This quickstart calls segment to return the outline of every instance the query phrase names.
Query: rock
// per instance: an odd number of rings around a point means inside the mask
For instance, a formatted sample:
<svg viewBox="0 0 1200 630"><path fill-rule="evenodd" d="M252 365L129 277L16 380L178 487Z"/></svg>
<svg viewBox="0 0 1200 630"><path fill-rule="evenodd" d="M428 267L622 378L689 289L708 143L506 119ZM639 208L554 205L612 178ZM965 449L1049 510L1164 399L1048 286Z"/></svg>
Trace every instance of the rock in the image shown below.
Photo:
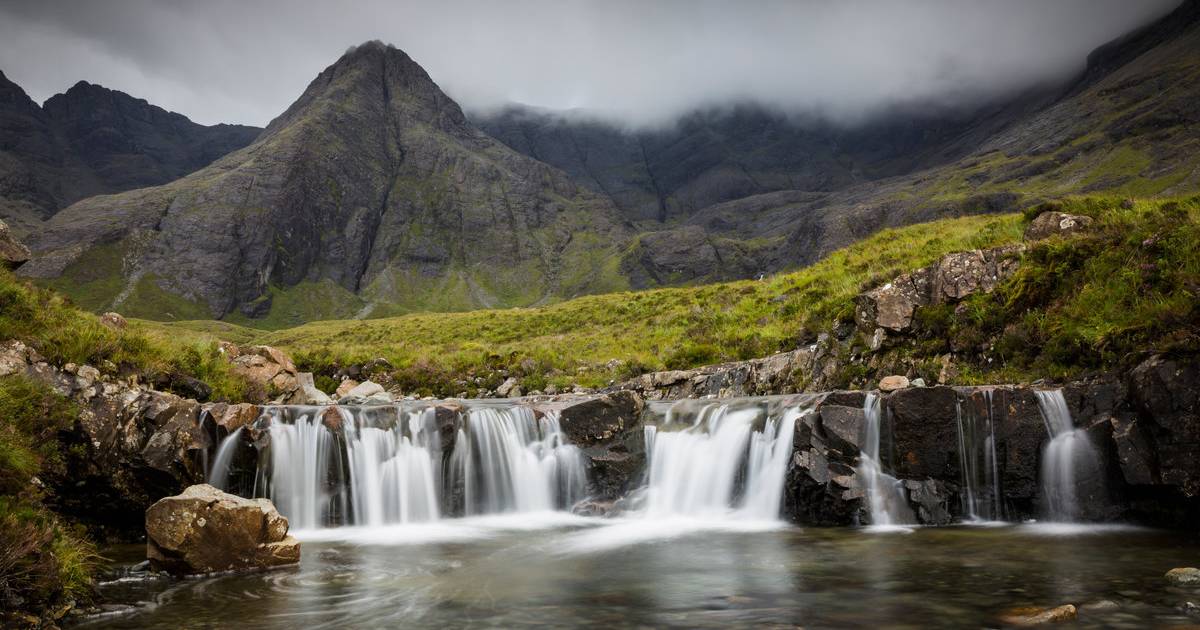
<svg viewBox="0 0 1200 630"><path fill-rule="evenodd" d="M916 387L926 387L926 381L922 378L916 378L911 381L911 386Z"/></svg>
<svg viewBox="0 0 1200 630"><path fill-rule="evenodd" d="M882 378L879 383L878 388L881 392L892 392L907 388L911 385L907 377L900 375L893 375Z"/></svg>
<svg viewBox="0 0 1200 630"><path fill-rule="evenodd" d="M9 269L15 269L30 259L31 253L28 248L14 237L7 224L0 220L0 266Z"/></svg>
<svg viewBox="0 0 1200 630"><path fill-rule="evenodd" d="M1018 626L1031 626L1072 621L1076 619L1077 611L1074 605L1067 604L1058 607L1047 609L1032 607L1012 609L1001 616L1001 622L1007 625Z"/></svg>
<svg viewBox="0 0 1200 630"><path fill-rule="evenodd" d="M296 383L296 388L293 394L287 400L288 404L305 405L324 405L331 404L333 401L330 397L315 386L313 374L305 372L306 373L297 373L295 377Z"/></svg>
<svg viewBox="0 0 1200 630"><path fill-rule="evenodd" d="M1100 600L1084 604L1079 607L1079 612L1086 614L1094 614L1114 611L1120 609L1120 605L1114 600Z"/></svg>
<svg viewBox="0 0 1200 630"><path fill-rule="evenodd" d="M260 408L256 405L245 403L234 404L222 403L217 403L206 406L203 410L215 424L223 430L225 436L255 421L261 413Z"/></svg>
<svg viewBox="0 0 1200 630"><path fill-rule="evenodd" d="M115 312L106 312L100 316L100 323L114 330L123 330L127 328L128 324L127 320L121 315Z"/></svg>
<svg viewBox="0 0 1200 630"><path fill-rule="evenodd" d="M1170 570L1165 574L1165 578L1172 584L1178 586L1196 586L1200 585L1200 569L1192 567L1176 568Z"/></svg>
<svg viewBox="0 0 1200 630"><path fill-rule="evenodd" d="M253 400L248 402L264 402L275 397L285 400L291 397L299 386L296 367L289 357L280 350L267 346L253 346L249 348L242 348L225 343L221 348L232 362L232 371L250 383L256 391L258 400Z"/></svg>
<svg viewBox="0 0 1200 630"><path fill-rule="evenodd" d="M496 390L497 397L506 398L513 396L520 394L511 394L515 388L519 391L518 380L514 377L508 377Z"/></svg>
<svg viewBox="0 0 1200 630"><path fill-rule="evenodd" d="M191 575L233 570L262 569L298 563L300 558L300 543L288 535L288 522L267 499L246 499L226 493L206 484L189 486L182 494L161 499L146 510L147 555L152 569L167 571L175 575Z"/></svg>
<svg viewBox="0 0 1200 630"><path fill-rule="evenodd" d="M644 403L639 395L631 391L619 391L565 406L559 413L560 426L570 442L580 447L588 461L588 475L591 493L597 500L612 500L621 496L633 485L645 462L644 435L641 419Z"/></svg>
<svg viewBox="0 0 1200 630"><path fill-rule="evenodd" d="M351 391L358 387L360 383L353 379L347 378L341 382L335 392L335 396L340 399L349 396Z"/></svg>
<svg viewBox="0 0 1200 630"><path fill-rule="evenodd" d="M1056 211L1050 211L1039 214L1026 229L1024 235L1025 240L1030 241L1042 240L1054 236L1067 236L1085 231L1094 222L1091 217L1069 214Z"/></svg>
<svg viewBox="0 0 1200 630"><path fill-rule="evenodd" d="M353 387L346 395L347 397L358 398L367 398L377 394L385 393L384 387L372 381L368 380Z"/></svg>
<svg viewBox="0 0 1200 630"><path fill-rule="evenodd" d="M929 294L929 273L927 268L913 273L900 276L893 281L859 295L856 299L855 318L860 330L872 332L877 329L884 329L896 332L905 331L911 326L913 316L917 307L928 304Z"/></svg>

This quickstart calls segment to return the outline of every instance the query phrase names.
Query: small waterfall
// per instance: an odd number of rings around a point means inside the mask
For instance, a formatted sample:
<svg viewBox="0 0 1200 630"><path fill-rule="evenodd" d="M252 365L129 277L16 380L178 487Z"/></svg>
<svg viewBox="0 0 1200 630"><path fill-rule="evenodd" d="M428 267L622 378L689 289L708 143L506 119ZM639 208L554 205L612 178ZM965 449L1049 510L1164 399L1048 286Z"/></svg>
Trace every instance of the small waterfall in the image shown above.
<svg viewBox="0 0 1200 630"><path fill-rule="evenodd" d="M276 414L269 427L271 460L270 477L270 497L281 513L287 517L293 529L309 529L323 526L328 522L330 495L327 488L331 457L334 453L334 434L323 424L320 408L311 408L300 414L293 424L281 422L280 414Z"/></svg>
<svg viewBox="0 0 1200 630"><path fill-rule="evenodd" d="M958 401L957 415L958 447L963 480L963 512L969 521L1003 521L1003 497L999 486L1000 480L995 446L996 442L993 409L993 392L985 389L981 394L984 405L983 418L978 415L972 399L968 398L968 409L964 412L962 399Z"/></svg>
<svg viewBox="0 0 1200 630"><path fill-rule="evenodd" d="M886 526L912 524L916 522L915 516L907 503L903 486L901 481L883 472L880 456L880 448L882 424L881 401L877 394L869 391L864 402L864 413L866 417L866 436L860 456L859 474L865 479L872 526Z"/></svg>
<svg viewBox="0 0 1200 630"><path fill-rule="evenodd" d="M661 426L648 425L644 428L649 471L645 497L644 514L651 517L676 516L732 516L749 519L778 519L786 471L791 452L795 421L802 414L799 408L789 408L780 413L772 413L757 406L746 408L727 403L707 403L700 408L690 423L680 420L694 401L685 401L672 406Z"/></svg>
<svg viewBox="0 0 1200 630"><path fill-rule="evenodd" d="M514 512L545 511L568 508L584 497L586 490L586 475L583 457L578 448L567 443L555 413L549 411L539 419L530 408L514 406L505 408L482 407L469 410L465 429L459 430L451 460L452 471L463 487L464 512L469 515Z"/></svg>
<svg viewBox="0 0 1200 630"><path fill-rule="evenodd" d="M438 474L441 452L434 409L411 411L391 428L367 426L368 422L356 419L345 410L341 410L350 472L350 488L353 522L360 525L375 526L438 520L440 513L439 478Z"/></svg>
<svg viewBox="0 0 1200 630"><path fill-rule="evenodd" d="M1081 479L1098 474L1098 456L1084 429L1076 429L1061 390L1036 391L1041 413L1051 439L1043 450L1042 469L1042 487L1046 504L1046 513L1049 520L1070 522L1078 518L1080 514L1080 504L1077 496L1078 486Z"/></svg>
<svg viewBox="0 0 1200 630"><path fill-rule="evenodd" d="M229 474L231 470L233 458L239 446L244 427L240 427L223 439L219 445L208 476L208 483L213 486L224 491L228 491Z"/></svg>

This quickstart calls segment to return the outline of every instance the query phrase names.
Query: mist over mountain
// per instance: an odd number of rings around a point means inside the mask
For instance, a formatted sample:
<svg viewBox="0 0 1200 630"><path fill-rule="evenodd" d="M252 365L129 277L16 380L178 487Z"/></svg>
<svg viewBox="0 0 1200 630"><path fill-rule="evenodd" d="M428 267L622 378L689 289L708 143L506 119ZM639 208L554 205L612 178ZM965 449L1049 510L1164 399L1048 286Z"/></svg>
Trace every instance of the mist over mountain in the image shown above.
<svg viewBox="0 0 1200 630"><path fill-rule="evenodd" d="M1039 84L1056 83L1083 70L1087 54L1096 47L1171 10L1178 0L1059 0L1011 0L890 2L886 0L729 3L706 0L552 2L537 0L495 3L478 0L332 4L317 1L240 3L222 0L200 3L119 0L104 3L0 2L0 66L40 101L82 78L134 94L205 123L235 122L263 126L289 103L318 71L352 44L378 38L395 44L420 61L444 90L470 113L488 113L515 102L557 110L584 109L610 123L633 127L663 126L697 109L749 102L789 114L816 115L853 124L898 106L942 107L1003 100Z"/></svg>

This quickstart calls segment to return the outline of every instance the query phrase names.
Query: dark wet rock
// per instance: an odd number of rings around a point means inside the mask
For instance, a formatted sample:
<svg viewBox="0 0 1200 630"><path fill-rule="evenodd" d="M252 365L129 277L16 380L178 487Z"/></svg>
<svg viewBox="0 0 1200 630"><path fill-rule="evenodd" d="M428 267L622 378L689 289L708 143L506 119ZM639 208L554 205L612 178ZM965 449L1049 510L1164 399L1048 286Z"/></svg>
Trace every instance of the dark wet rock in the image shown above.
<svg viewBox="0 0 1200 630"><path fill-rule="evenodd" d="M1166 572L1165 577L1171 584L1178 586L1200 586L1200 569L1192 567L1186 567L1184 568L1174 568Z"/></svg>
<svg viewBox="0 0 1200 630"><path fill-rule="evenodd" d="M1086 231L1094 221L1091 217L1069 214L1056 211L1050 211L1039 214L1025 230L1024 237L1027 241L1034 241L1041 240L1055 236L1068 236Z"/></svg>
<svg viewBox="0 0 1200 630"><path fill-rule="evenodd" d="M298 563L300 558L300 543L288 535L288 522L267 499L248 499L225 493L209 485L193 485L179 495L163 498L146 510L147 556L153 569L167 571L175 575L201 574L224 571L271 568Z"/></svg>
<svg viewBox="0 0 1200 630"><path fill-rule="evenodd" d="M896 460L893 465L897 476L904 479L956 479L960 472L957 444L957 395L954 389L940 386L929 388L911 388L900 390L888 396L884 402L890 421L890 431L893 437ZM881 457L888 463L881 446Z"/></svg>
<svg viewBox="0 0 1200 630"><path fill-rule="evenodd" d="M644 404L641 397L633 391L618 391L567 405L560 411L559 420L563 431L570 442L580 447L588 461L588 473L593 495L599 498L615 499L632 487L645 464L645 449L642 419Z"/></svg>
<svg viewBox="0 0 1200 630"><path fill-rule="evenodd" d="M170 391L201 402L207 401L212 393L212 389L207 383L190 376L176 372L160 373L154 380L153 385L156 389Z"/></svg>
<svg viewBox="0 0 1200 630"><path fill-rule="evenodd" d="M922 481L908 480L904 482L908 493L908 498L920 523L931 525L945 525L953 522L952 508L953 496L946 483L933 479L927 479Z"/></svg>

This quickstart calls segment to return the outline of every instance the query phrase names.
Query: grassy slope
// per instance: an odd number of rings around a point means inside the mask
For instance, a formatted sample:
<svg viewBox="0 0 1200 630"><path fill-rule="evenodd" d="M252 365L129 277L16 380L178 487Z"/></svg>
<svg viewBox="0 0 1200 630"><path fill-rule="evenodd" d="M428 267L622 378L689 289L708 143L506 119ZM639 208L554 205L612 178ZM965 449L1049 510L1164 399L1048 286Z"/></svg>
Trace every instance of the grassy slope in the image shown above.
<svg viewBox="0 0 1200 630"><path fill-rule="evenodd" d="M450 395L473 389L453 382L505 369L524 377L527 387L540 386L543 377L562 385L574 382L594 386L645 371L691 367L714 362L752 358L795 347L801 338L809 337L852 315L852 297L864 287L929 262L950 251L1003 244L1020 239L1021 221L1019 214L951 219L883 232L836 253L812 267L767 279L582 297L545 307L411 315L363 321L323 321L275 332L256 331L213 322L139 323L140 327L164 338L197 335L200 341L221 336L276 345L293 352L300 362L314 368L362 361L381 356L400 368L400 378L419 388Z"/></svg>
<svg viewBox="0 0 1200 630"><path fill-rule="evenodd" d="M952 251L1017 242L1028 218L1015 214L951 219L880 232L805 269L768 279L583 297L547 307L413 315L365 321L322 321L271 333L214 322L139 323L142 328L164 337L210 339L220 337L282 346L316 372L381 356L397 367L397 379L411 390L446 395L475 391L474 378L482 377L481 387L495 387L506 373L520 378L527 389L575 383L596 387L646 371L689 368L711 363L756 357L791 348L851 322L854 295ZM923 311L918 343L882 353L880 365L929 362L948 353L960 358L959 382L1012 381L1062 377L1122 364L1145 351L1189 347L1195 339L1200 274L1199 198L1140 201L1127 208L1116 198L1076 198L1055 204L1064 210L1096 217L1097 228L1086 236L1035 244L1025 256L1021 272L992 295L972 298L957 315L951 307ZM866 372L846 375L846 385L866 383Z"/></svg>

